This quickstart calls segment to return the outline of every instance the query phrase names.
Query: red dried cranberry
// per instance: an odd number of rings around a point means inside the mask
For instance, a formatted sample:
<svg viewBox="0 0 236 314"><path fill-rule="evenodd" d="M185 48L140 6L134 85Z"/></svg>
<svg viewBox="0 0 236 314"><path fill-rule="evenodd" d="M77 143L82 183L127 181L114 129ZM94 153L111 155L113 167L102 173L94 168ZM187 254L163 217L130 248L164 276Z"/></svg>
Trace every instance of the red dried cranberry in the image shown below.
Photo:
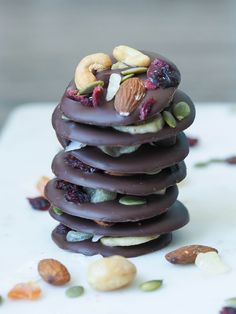
<svg viewBox="0 0 236 314"><path fill-rule="evenodd" d="M88 106L92 106L93 104L92 99L89 97L85 95L78 95L78 90L74 90L70 89L68 91L67 89L66 96L69 98L75 101L77 101L81 103L83 105Z"/></svg>
<svg viewBox="0 0 236 314"><path fill-rule="evenodd" d="M72 167L76 169L78 169L85 173L91 173L98 172L99 170L99 169L91 167L92 166L87 165L71 154L68 154L65 158L65 163Z"/></svg>
<svg viewBox="0 0 236 314"><path fill-rule="evenodd" d="M196 146L199 142L199 140L197 138L191 137L188 136L187 138L189 146L192 147Z"/></svg>
<svg viewBox="0 0 236 314"><path fill-rule="evenodd" d="M163 88L176 87L179 85L180 81L180 73L178 69L172 64L172 65L161 59L155 58L149 67L147 73L147 78L157 87L155 88L161 87Z"/></svg>
<svg viewBox="0 0 236 314"><path fill-rule="evenodd" d="M226 307L222 308L222 309L220 313L221 314L236 314L236 308L230 307Z"/></svg>
<svg viewBox="0 0 236 314"><path fill-rule="evenodd" d="M50 204L48 200L45 198L41 196L39 197L31 198L27 198L27 199L29 202L32 208L36 210L46 211L47 210L50 208Z"/></svg>
<svg viewBox="0 0 236 314"><path fill-rule="evenodd" d="M55 228L56 233L60 234L64 235L62 234L67 234L71 229L68 227L62 224L59 224L56 228L56 230Z"/></svg>
<svg viewBox="0 0 236 314"><path fill-rule="evenodd" d="M154 98L153 99L152 97L144 101L141 105L139 117L140 117L140 120L145 120L147 117L151 109L151 106L156 102Z"/></svg>
<svg viewBox="0 0 236 314"><path fill-rule="evenodd" d="M95 107L99 106L102 100L103 96L103 88L100 86L96 86L93 91L92 96L92 102L94 107Z"/></svg>
<svg viewBox="0 0 236 314"><path fill-rule="evenodd" d="M233 157L229 157L225 159L225 162L229 164L236 164L236 156L231 156Z"/></svg>
<svg viewBox="0 0 236 314"><path fill-rule="evenodd" d="M83 191L83 188L75 184L67 182L63 180L57 180L56 184L56 188L62 190L66 192L64 195L65 199L70 202L81 203L85 203L90 201L90 197L87 193Z"/></svg>
<svg viewBox="0 0 236 314"><path fill-rule="evenodd" d="M152 90L156 89L156 85L149 79L147 79L144 81L144 85L147 90Z"/></svg>

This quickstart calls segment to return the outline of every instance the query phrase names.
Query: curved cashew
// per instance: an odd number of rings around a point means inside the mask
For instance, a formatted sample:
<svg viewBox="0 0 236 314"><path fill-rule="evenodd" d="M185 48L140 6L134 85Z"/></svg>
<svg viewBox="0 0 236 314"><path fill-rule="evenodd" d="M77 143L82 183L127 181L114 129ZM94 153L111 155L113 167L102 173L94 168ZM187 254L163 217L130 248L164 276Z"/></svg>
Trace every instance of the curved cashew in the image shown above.
<svg viewBox="0 0 236 314"><path fill-rule="evenodd" d="M135 49L127 46L122 45L114 48L113 53L113 55L117 60L122 62L131 66L138 66L145 67L149 66L150 62L150 58L146 55Z"/></svg>
<svg viewBox="0 0 236 314"><path fill-rule="evenodd" d="M77 66L75 73L75 83L77 88L80 89L85 87L95 81L96 81L96 78L94 74L93 75L93 70L100 71L110 68L112 65L112 61L108 54L101 53L97 53L95 54L89 55L85 57L81 60Z"/></svg>

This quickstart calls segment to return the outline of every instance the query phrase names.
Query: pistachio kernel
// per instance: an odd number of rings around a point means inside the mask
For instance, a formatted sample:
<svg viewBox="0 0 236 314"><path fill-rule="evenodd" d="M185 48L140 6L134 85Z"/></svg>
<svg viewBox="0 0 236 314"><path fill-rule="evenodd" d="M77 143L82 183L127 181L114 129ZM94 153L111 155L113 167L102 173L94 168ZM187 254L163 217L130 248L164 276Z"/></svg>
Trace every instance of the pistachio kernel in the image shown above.
<svg viewBox="0 0 236 314"><path fill-rule="evenodd" d="M63 213L63 212L60 208L54 207L52 209L55 214L58 215L62 215Z"/></svg>
<svg viewBox="0 0 236 314"><path fill-rule="evenodd" d="M104 81L98 80L100 81L97 81L93 82L85 87L80 89L79 92L80 95L84 95L92 93L94 88L98 86L102 86L104 85Z"/></svg>
<svg viewBox="0 0 236 314"><path fill-rule="evenodd" d="M164 120L169 127L174 128L176 127L176 121L173 115L168 111L163 111L162 114Z"/></svg>
<svg viewBox="0 0 236 314"><path fill-rule="evenodd" d="M121 82L122 83L128 79L134 76L134 74L132 73L127 75L126 75L122 77Z"/></svg>
<svg viewBox="0 0 236 314"><path fill-rule="evenodd" d="M151 280L149 281L148 281L141 283L139 287L140 287L141 290L147 292L154 291L158 289L162 286L163 280Z"/></svg>
<svg viewBox="0 0 236 314"><path fill-rule="evenodd" d="M130 68L126 70L121 71L121 74L124 75L135 74L133 75L137 74L146 73L147 71L147 67L133 67L135 68Z"/></svg>
<svg viewBox="0 0 236 314"><path fill-rule="evenodd" d="M124 196L119 199L119 203L123 205L129 205L127 206L134 205L143 205L147 203L146 199L140 197L132 196Z"/></svg>
<svg viewBox="0 0 236 314"><path fill-rule="evenodd" d="M173 109L173 113L177 120L178 119L180 121L185 118L190 114L190 109L189 105L185 102L180 102L176 104L175 104Z"/></svg>
<svg viewBox="0 0 236 314"><path fill-rule="evenodd" d="M65 293L67 297L71 298L75 298L80 296L83 295L84 291L84 288L81 286L71 286L73 287L69 287L66 291Z"/></svg>

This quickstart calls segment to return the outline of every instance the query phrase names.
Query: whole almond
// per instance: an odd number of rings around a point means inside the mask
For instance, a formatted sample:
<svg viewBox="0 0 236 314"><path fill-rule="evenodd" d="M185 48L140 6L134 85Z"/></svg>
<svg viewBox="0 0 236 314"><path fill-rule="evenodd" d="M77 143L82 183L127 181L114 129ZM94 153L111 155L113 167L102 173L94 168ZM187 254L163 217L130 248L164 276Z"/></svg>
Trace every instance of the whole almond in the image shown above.
<svg viewBox="0 0 236 314"><path fill-rule="evenodd" d="M116 110L119 114L123 116L127 116L134 111L137 107L140 101L145 95L145 89L146 91L144 84L142 80L138 78L130 78L123 82L120 87L115 97L114 106Z"/></svg>
<svg viewBox="0 0 236 314"><path fill-rule="evenodd" d="M177 264L189 264L194 263L196 258L199 253L204 253L212 251L218 252L216 249L208 246L200 245L190 245L188 246L184 246L172 251L165 255L165 257L170 263Z"/></svg>
<svg viewBox="0 0 236 314"><path fill-rule="evenodd" d="M38 264L38 271L41 277L48 283L57 286L63 285L70 281L70 274L67 269L63 264L58 261L54 259L42 259Z"/></svg>

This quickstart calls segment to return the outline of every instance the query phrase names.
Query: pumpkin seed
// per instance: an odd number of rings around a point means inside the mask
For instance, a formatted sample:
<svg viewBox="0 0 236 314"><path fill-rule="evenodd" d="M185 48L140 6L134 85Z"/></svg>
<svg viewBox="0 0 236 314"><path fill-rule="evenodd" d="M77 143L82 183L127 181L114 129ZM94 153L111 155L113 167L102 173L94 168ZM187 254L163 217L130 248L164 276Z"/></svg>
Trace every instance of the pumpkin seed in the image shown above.
<svg viewBox="0 0 236 314"><path fill-rule="evenodd" d="M61 209L56 207L53 207L52 209L54 213L58 215L62 215L63 213Z"/></svg>
<svg viewBox="0 0 236 314"><path fill-rule="evenodd" d="M119 199L119 203L123 205L129 205L127 206L134 205L142 205L147 203L146 199L140 197L132 196L124 196Z"/></svg>
<svg viewBox="0 0 236 314"><path fill-rule="evenodd" d="M140 289L143 291L147 292L154 291L158 289L162 286L163 280L149 280L151 281L142 282L144 283L140 284Z"/></svg>
<svg viewBox="0 0 236 314"><path fill-rule="evenodd" d="M173 113L174 115L179 121L187 117L190 113L190 109L189 105L185 102L180 102L175 105L174 104Z"/></svg>
<svg viewBox="0 0 236 314"><path fill-rule="evenodd" d="M79 94L82 95L84 95L92 93L93 89L97 86L103 86L104 84L104 82L100 80L101 81L97 81L93 82L85 87L79 90Z"/></svg>
<svg viewBox="0 0 236 314"><path fill-rule="evenodd" d="M132 73L124 76L123 77L121 80L121 84L122 83L128 79L134 76L134 74Z"/></svg>
<svg viewBox="0 0 236 314"><path fill-rule="evenodd" d="M75 298L81 296L84 292L84 288L81 286L71 286L73 287L69 287L66 291L66 293L65 291L67 297L71 298Z"/></svg>
<svg viewBox="0 0 236 314"><path fill-rule="evenodd" d="M146 73L145 72L147 71L147 67L133 67L135 68L130 68L126 70L121 71L122 76L123 75L136 74Z"/></svg>
<svg viewBox="0 0 236 314"><path fill-rule="evenodd" d="M114 63L111 68L112 70L123 69L128 68L128 65L127 65L122 62L118 61L119 62Z"/></svg>
<svg viewBox="0 0 236 314"><path fill-rule="evenodd" d="M163 111L163 113L162 113L164 121L168 124L169 127L174 128L176 127L176 121L173 115L168 111Z"/></svg>
<svg viewBox="0 0 236 314"><path fill-rule="evenodd" d="M66 236L66 240L69 242L79 242L90 239L93 237L93 234L91 234L75 231L72 230L68 232Z"/></svg>

